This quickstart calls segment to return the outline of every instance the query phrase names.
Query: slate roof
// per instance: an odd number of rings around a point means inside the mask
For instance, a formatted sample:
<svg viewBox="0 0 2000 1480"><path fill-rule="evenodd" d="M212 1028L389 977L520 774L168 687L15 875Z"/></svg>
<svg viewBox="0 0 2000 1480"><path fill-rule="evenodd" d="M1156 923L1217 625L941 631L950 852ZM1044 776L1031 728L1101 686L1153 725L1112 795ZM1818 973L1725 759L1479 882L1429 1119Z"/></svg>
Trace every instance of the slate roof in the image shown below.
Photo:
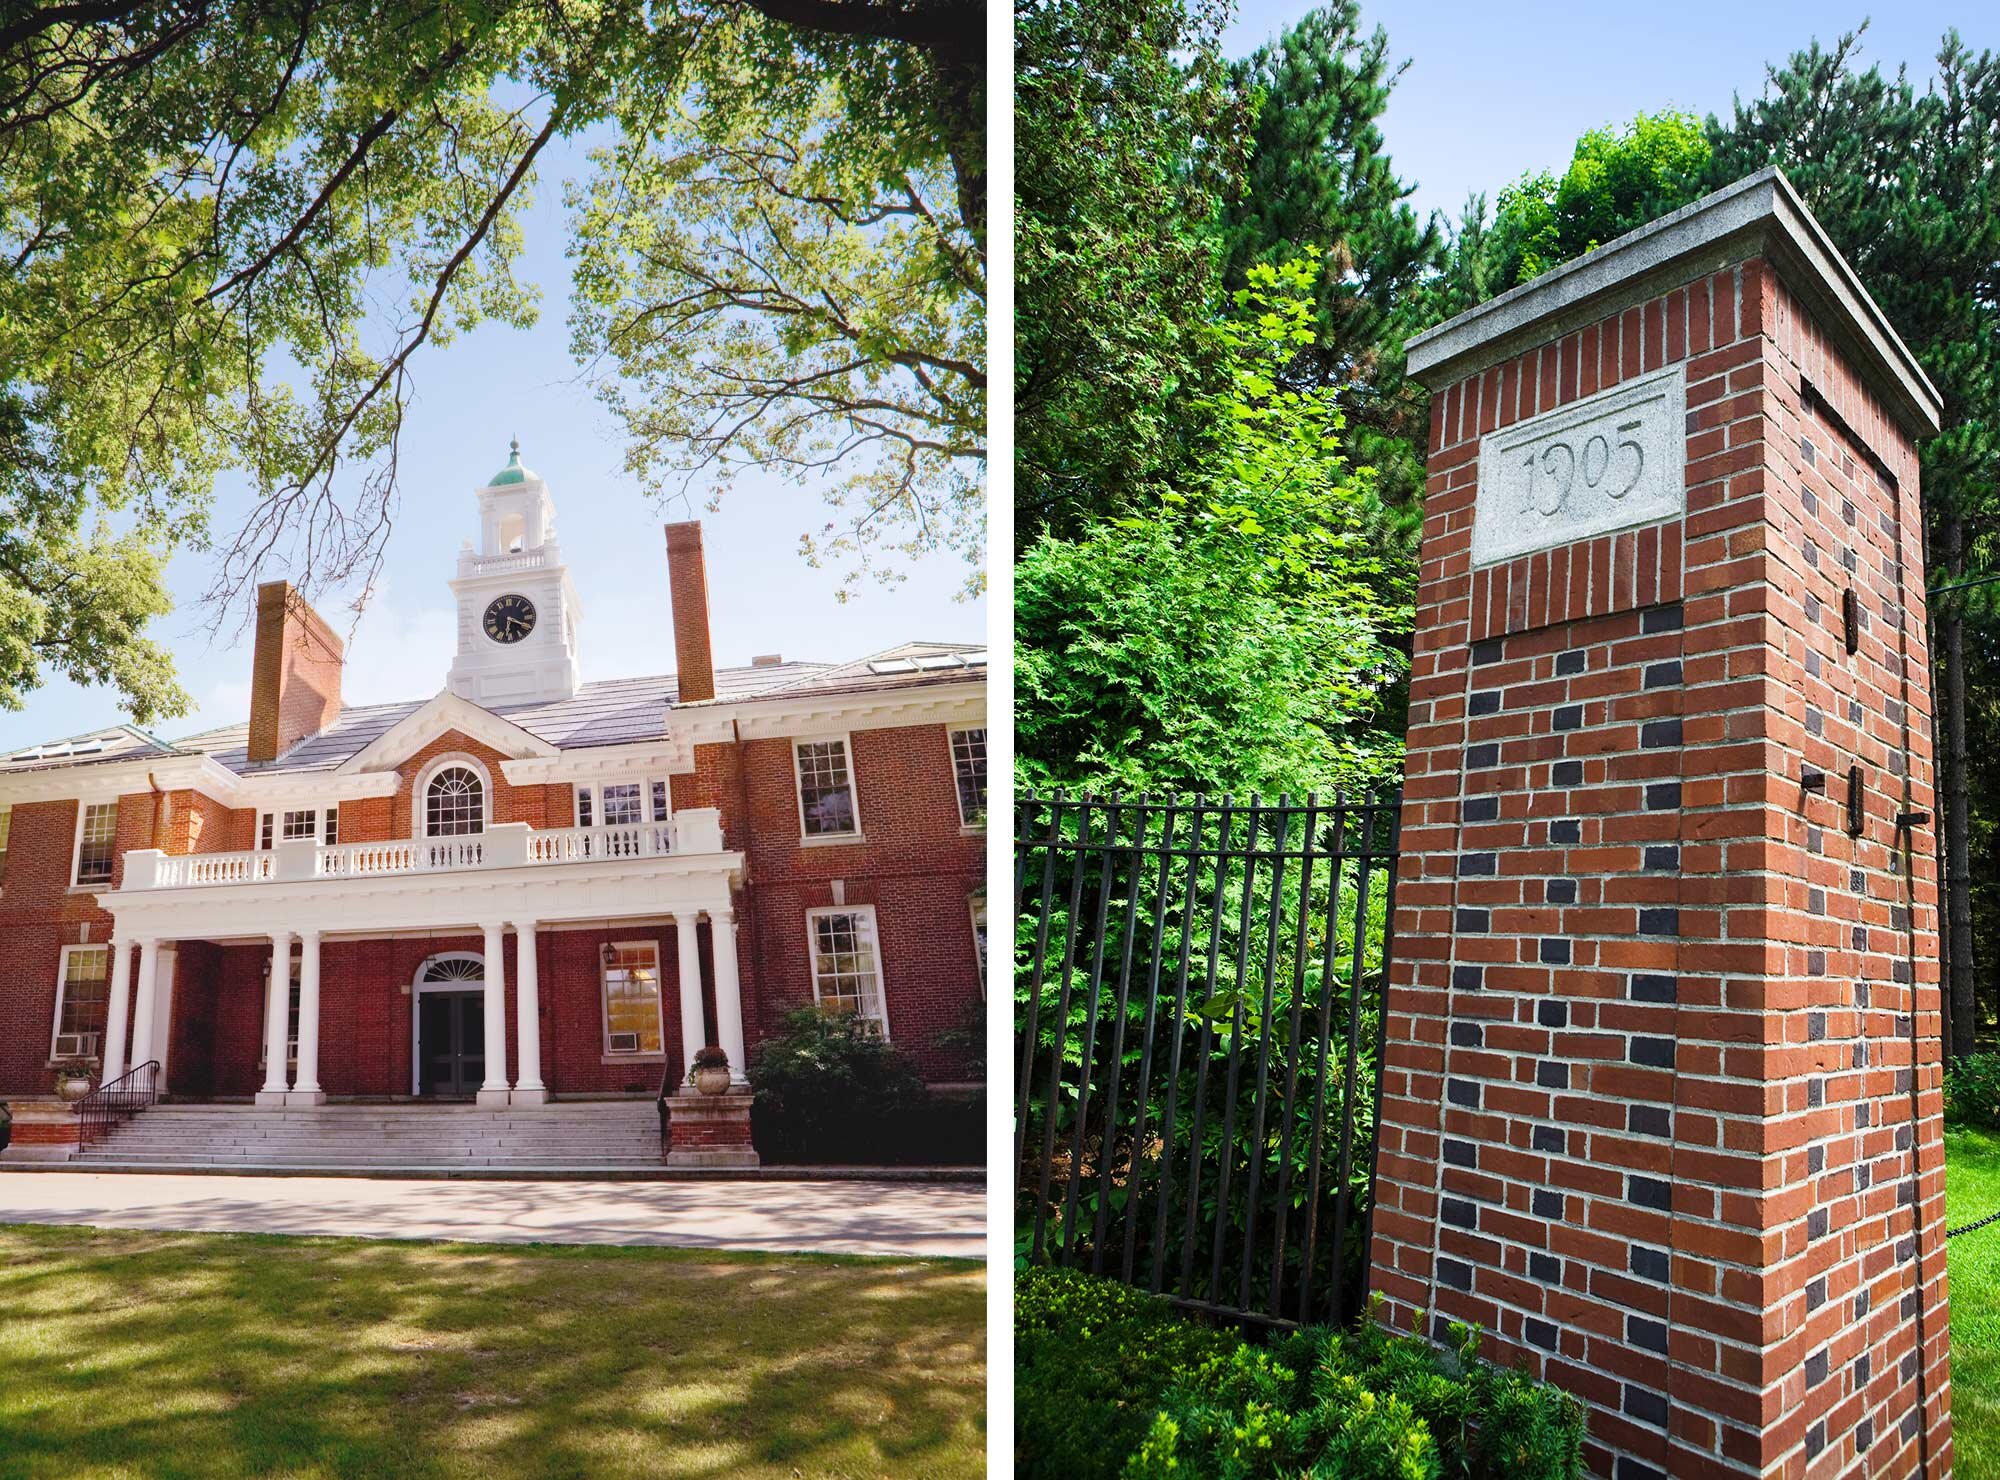
<svg viewBox="0 0 2000 1480"><path fill-rule="evenodd" d="M584 683L571 699L524 705L496 706L492 711L561 750L652 741L667 737L673 707L702 707L752 699L814 696L928 685L985 674L985 651L982 645L915 642L842 665L799 661L717 669L715 699L680 706L675 674ZM131 726L116 726L0 757L0 775L32 769L131 759L141 754L205 754L239 775L332 771L436 696L416 700L345 708L325 730L300 742L274 761L254 765L247 759L247 720L167 742Z"/></svg>

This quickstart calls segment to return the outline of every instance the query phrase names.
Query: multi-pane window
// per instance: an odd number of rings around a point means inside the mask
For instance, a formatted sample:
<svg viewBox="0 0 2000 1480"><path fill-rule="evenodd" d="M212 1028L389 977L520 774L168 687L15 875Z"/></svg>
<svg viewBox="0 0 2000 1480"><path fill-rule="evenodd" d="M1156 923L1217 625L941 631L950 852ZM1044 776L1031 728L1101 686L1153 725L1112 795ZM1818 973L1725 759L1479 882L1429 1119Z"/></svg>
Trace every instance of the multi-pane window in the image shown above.
<svg viewBox="0 0 2000 1480"><path fill-rule="evenodd" d="M986 821L987 799L987 771L985 730L980 727L950 731L950 740L961 825L968 828L984 828Z"/></svg>
<svg viewBox="0 0 2000 1480"><path fill-rule="evenodd" d="M262 812L259 819L258 848L269 851L277 840L290 841L304 839L331 845L338 841L338 808L330 806L323 809L311 808Z"/></svg>
<svg viewBox="0 0 2000 1480"><path fill-rule="evenodd" d="M427 784L425 800L425 836L435 837L477 834L484 831L484 804L483 783L477 773L464 766L449 766L436 773Z"/></svg>
<svg viewBox="0 0 2000 1480"><path fill-rule="evenodd" d="M116 835L118 804L114 801L87 805L83 810L76 859L75 884L82 885L107 883L112 879Z"/></svg>
<svg viewBox="0 0 2000 1480"><path fill-rule="evenodd" d="M803 832L806 838L852 836L859 831L846 739L797 742L796 758Z"/></svg>
<svg viewBox="0 0 2000 1480"><path fill-rule="evenodd" d="M887 1027L873 907L808 911L807 919L815 996L818 1005L827 1010L859 1014L886 1034Z"/></svg>
<svg viewBox="0 0 2000 1480"><path fill-rule="evenodd" d="M0 806L0 877L4 875L11 830L11 806Z"/></svg>
<svg viewBox="0 0 2000 1480"><path fill-rule="evenodd" d="M65 948L62 954L52 1054L56 1058L101 1058L108 1006L108 949L102 946Z"/></svg>
<svg viewBox="0 0 2000 1480"><path fill-rule="evenodd" d="M986 990L987 960L987 905L985 892L982 888L969 896L969 905L982 998Z"/></svg>
<svg viewBox="0 0 2000 1480"><path fill-rule="evenodd" d="M668 823L671 817L669 782L663 779L648 779L640 781L576 786L575 793L576 826L590 827L601 823L608 826L633 825L648 821L657 824Z"/></svg>
<svg viewBox="0 0 2000 1480"><path fill-rule="evenodd" d="M605 949L603 972L606 1052L612 1054L657 1055L662 1052L661 996L657 946L650 942L616 944Z"/></svg>
<svg viewBox="0 0 2000 1480"><path fill-rule="evenodd" d="M640 783L620 783L603 785L601 792L604 824L608 826L627 826L643 821Z"/></svg>

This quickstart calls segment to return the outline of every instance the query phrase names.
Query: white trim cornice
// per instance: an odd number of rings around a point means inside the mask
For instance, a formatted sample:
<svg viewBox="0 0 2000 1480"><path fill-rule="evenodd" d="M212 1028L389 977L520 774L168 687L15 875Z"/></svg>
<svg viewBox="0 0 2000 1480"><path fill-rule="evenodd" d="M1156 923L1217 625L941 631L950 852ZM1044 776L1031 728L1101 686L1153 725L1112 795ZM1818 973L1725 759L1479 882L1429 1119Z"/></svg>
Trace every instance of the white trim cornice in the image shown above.
<svg viewBox="0 0 2000 1480"><path fill-rule="evenodd" d="M351 774L389 769L449 732L456 731L512 758L559 756L558 747L493 712L446 690L442 691L336 768L338 774Z"/></svg>
<svg viewBox="0 0 2000 1480"><path fill-rule="evenodd" d="M666 774L691 774L695 768L691 743L674 738L656 742L564 750L554 757L532 757L503 761L500 768L507 781L515 785L636 779Z"/></svg>
<svg viewBox="0 0 2000 1480"><path fill-rule="evenodd" d="M852 693L804 693L741 701L710 712L734 721L735 733L745 740L787 738L797 735L922 725L982 723L985 716L985 684L978 680L927 687L920 690L898 689ZM671 719L677 723L682 713L677 710Z"/></svg>
<svg viewBox="0 0 2000 1480"><path fill-rule="evenodd" d="M151 791L157 785L161 791L196 790L228 805L242 805L235 801L242 780L206 754L151 754L93 764L0 774L0 805L53 800L105 801L120 796Z"/></svg>
<svg viewBox="0 0 2000 1480"><path fill-rule="evenodd" d="M238 783L234 805L267 809L279 803L337 803L350 800L394 796L400 788L402 779L399 772L389 770L349 776L333 771L254 774L235 778Z"/></svg>

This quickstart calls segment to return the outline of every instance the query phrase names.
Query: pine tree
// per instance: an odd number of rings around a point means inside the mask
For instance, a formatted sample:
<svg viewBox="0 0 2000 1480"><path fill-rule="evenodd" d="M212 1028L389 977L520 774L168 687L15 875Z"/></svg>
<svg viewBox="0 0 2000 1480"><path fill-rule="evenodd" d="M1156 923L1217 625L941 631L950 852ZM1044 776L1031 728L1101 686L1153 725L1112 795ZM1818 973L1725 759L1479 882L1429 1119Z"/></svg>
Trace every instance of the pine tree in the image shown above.
<svg viewBox="0 0 2000 1480"><path fill-rule="evenodd" d="M1397 176L1378 124L1405 64L1391 62L1387 35L1380 27L1363 37L1357 0L1339 0L1309 13L1281 37L1232 67L1232 87L1255 114L1243 191L1225 206L1225 278L1231 289L1241 288L1251 265L1282 264L1315 249L1322 260L1312 344L1295 356L1287 377L1297 386L1339 389L1358 460L1382 472L1384 502L1410 511L1420 490L1427 397L1404 379L1402 344L1427 321L1426 283L1443 263L1444 235L1437 217L1421 217L1408 201L1414 186Z"/></svg>

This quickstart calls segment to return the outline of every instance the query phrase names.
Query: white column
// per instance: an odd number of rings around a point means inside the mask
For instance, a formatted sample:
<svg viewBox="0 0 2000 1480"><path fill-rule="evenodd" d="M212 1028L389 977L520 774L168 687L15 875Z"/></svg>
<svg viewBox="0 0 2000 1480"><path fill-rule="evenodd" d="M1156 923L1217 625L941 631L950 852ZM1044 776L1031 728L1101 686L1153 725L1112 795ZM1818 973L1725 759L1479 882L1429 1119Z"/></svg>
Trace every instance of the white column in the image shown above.
<svg viewBox="0 0 2000 1480"><path fill-rule="evenodd" d="M287 1096L288 1105L322 1105L325 1101L318 1075L320 1032L320 936L318 930L302 930L300 934L300 1023L296 1083Z"/></svg>
<svg viewBox="0 0 2000 1480"><path fill-rule="evenodd" d="M109 944L109 994L105 1040L101 1058L100 1084L107 1084L126 1073L126 1039L130 1021L130 939L115 936Z"/></svg>
<svg viewBox="0 0 2000 1480"><path fill-rule="evenodd" d="M505 1106L509 1101L506 1061L506 1027L504 1007L504 925L498 921L484 926L484 1008L485 1078L476 1098L480 1105Z"/></svg>
<svg viewBox="0 0 2000 1480"><path fill-rule="evenodd" d="M152 1059L159 957L159 942L155 939L142 939L132 1013L132 1063L129 1067L135 1068Z"/></svg>
<svg viewBox="0 0 2000 1480"><path fill-rule="evenodd" d="M730 1061L732 1084L747 1084L746 1059L733 909L710 910L718 1038Z"/></svg>
<svg viewBox="0 0 2000 1480"><path fill-rule="evenodd" d="M679 995L683 1057L681 1068L683 1085L692 1067L695 1054L707 1043L701 987L696 914L684 913L673 916L677 940Z"/></svg>
<svg viewBox="0 0 2000 1480"><path fill-rule="evenodd" d="M547 1102L547 1091L541 1076L541 1050L539 1028L539 996L536 921L518 920L513 923L516 934L517 1038L518 1072L512 1098L514 1104L540 1105Z"/></svg>
<svg viewBox="0 0 2000 1480"><path fill-rule="evenodd" d="M265 1106L284 1106L287 1089L287 1033L289 1012L291 935L289 931L273 931L266 1009L265 1038L266 1072L263 1089L257 1094L256 1103Z"/></svg>

